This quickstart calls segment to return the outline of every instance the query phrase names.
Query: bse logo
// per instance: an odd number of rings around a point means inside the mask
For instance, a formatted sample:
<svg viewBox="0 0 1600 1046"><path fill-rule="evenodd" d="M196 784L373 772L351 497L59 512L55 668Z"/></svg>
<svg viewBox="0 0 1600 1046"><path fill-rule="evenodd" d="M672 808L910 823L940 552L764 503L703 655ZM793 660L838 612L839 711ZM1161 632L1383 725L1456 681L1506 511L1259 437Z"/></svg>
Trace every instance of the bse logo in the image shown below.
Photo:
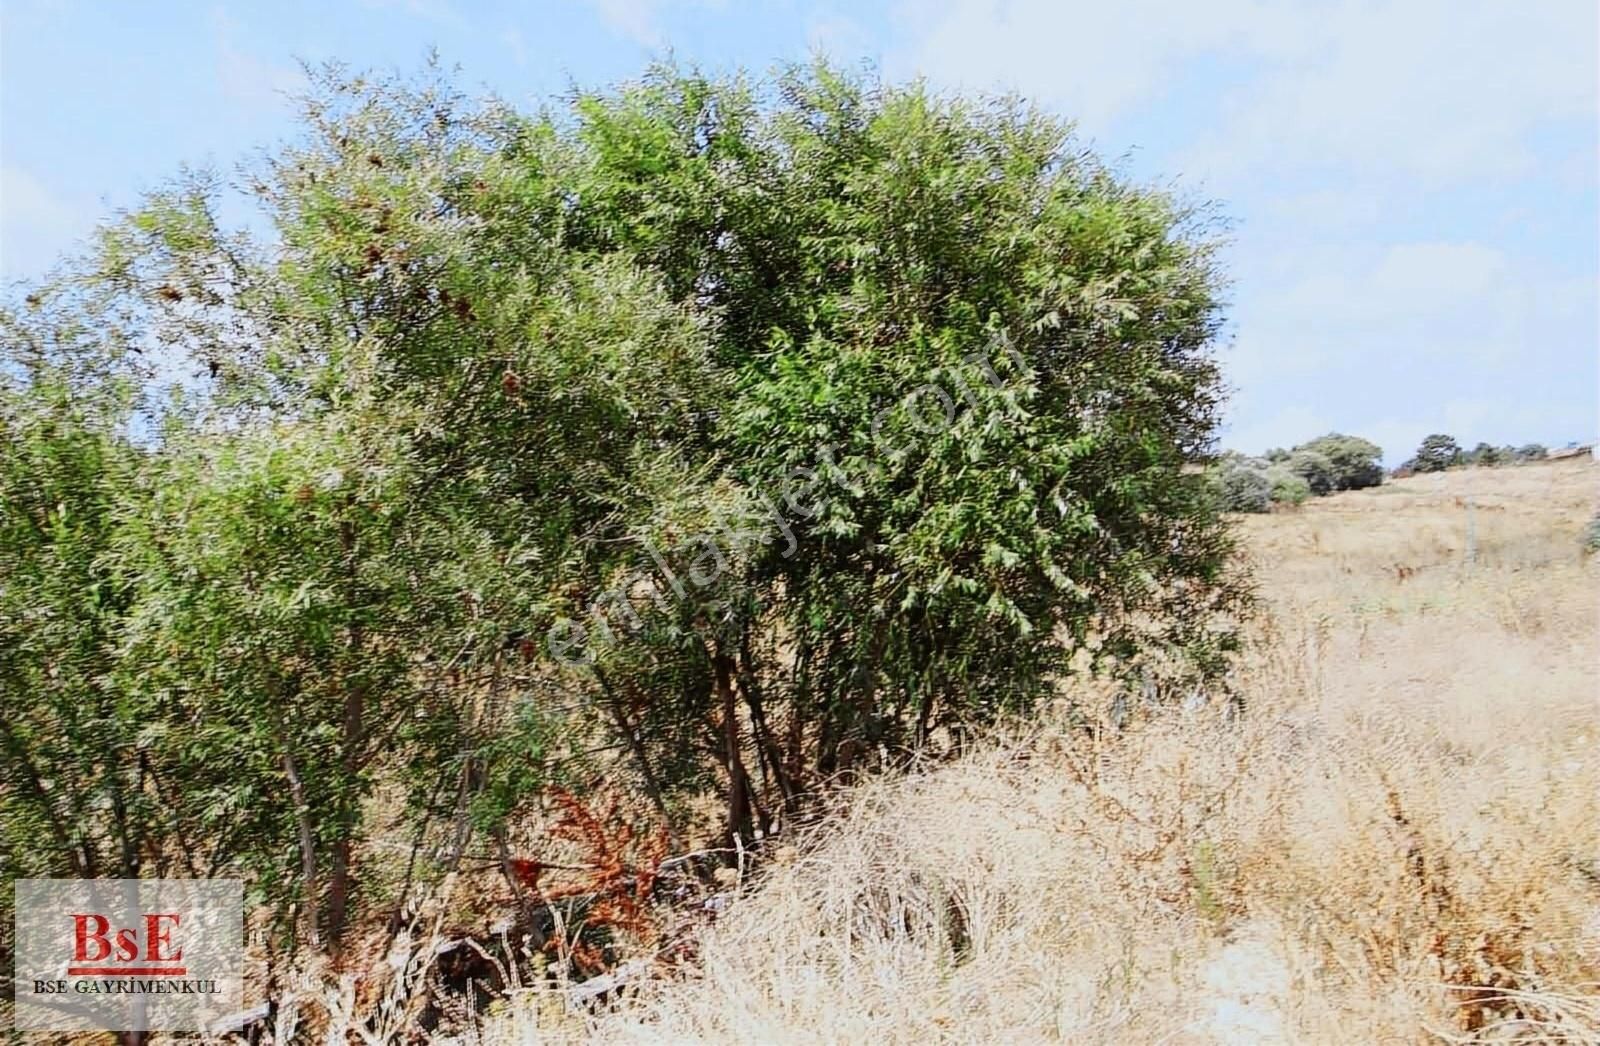
<svg viewBox="0 0 1600 1046"><path fill-rule="evenodd" d="M106 915L75 913L72 917L75 927L73 961L79 965L68 967L68 975L111 975L184 976L187 971L185 967L175 964L182 959L182 948L172 949L171 930L177 927L181 919L179 912L145 914L143 936L136 929L122 928L111 938L111 921ZM107 960L116 960L105 965L90 965ZM171 950L169 954L163 954L164 949Z"/></svg>
<svg viewBox="0 0 1600 1046"><path fill-rule="evenodd" d="M153 1030L202 1031L220 1015L239 1009L242 931L242 891L238 880L19 880L16 895L15 1025L18 1029L144 1031Z"/></svg>

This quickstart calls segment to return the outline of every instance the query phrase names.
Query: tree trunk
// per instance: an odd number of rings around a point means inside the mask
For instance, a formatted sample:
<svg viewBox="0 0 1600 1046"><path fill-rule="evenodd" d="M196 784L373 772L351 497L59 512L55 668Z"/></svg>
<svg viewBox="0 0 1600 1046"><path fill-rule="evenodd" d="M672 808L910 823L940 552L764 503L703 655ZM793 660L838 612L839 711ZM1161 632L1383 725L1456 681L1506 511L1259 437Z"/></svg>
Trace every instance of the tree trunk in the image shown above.
<svg viewBox="0 0 1600 1046"><path fill-rule="evenodd" d="M804 748L806 713L809 703L809 632L802 634L799 649L795 658L793 692L788 726L786 775L799 791L805 770L805 755Z"/></svg>
<svg viewBox="0 0 1600 1046"><path fill-rule="evenodd" d="M356 782L360 770L363 730L365 686L353 685L346 690L342 726L342 750L341 768L344 787L350 791L342 800L339 816L338 832L331 857L330 881L327 924L327 935L331 946L337 951L347 922L351 879L351 857L360 803ZM355 626L352 646L358 648L360 643L359 626Z"/></svg>
<svg viewBox="0 0 1600 1046"><path fill-rule="evenodd" d="M320 944L320 906L314 838L303 783L291 754L286 749L281 758L289 782L291 797L295 805L295 816L302 861L302 899L305 909L304 921L311 946L316 949Z"/></svg>
<svg viewBox="0 0 1600 1046"><path fill-rule="evenodd" d="M915 738L915 747L920 750L928 744L932 711L936 701L936 690L932 685L925 682L925 689L921 699Z"/></svg>
<svg viewBox="0 0 1600 1046"><path fill-rule="evenodd" d="M750 712L758 751L778 788L786 812L793 812L798 801L798 795L786 771L784 755L769 726L760 693L750 666L747 651L742 655L738 681L739 689ZM763 824L763 831L770 830L770 825Z"/></svg>
<svg viewBox="0 0 1600 1046"><path fill-rule="evenodd" d="M748 833L750 812L749 780L741 755L740 731L737 714L737 701L731 678L733 666L731 659L719 651L713 657L716 690L721 703L724 756L730 779L726 833L729 846L734 846L737 840Z"/></svg>
<svg viewBox="0 0 1600 1046"><path fill-rule="evenodd" d="M595 663L593 671L604 695L616 727L624 736L640 772L647 795L661 817L671 844L676 850L681 848L664 800L664 795L638 731L635 727L620 696L612 689L599 666Z"/></svg>
<svg viewBox="0 0 1600 1046"><path fill-rule="evenodd" d="M327 934L331 948L337 952L346 926L351 886L351 855L360 814L360 796L357 784L363 762L365 682L346 684L341 727L341 784L345 793L340 797L337 833L331 857L329 898L327 916ZM357 571L357 550L354 526L348 519L340 523L341 545L345 554L348 587L352 605L359 605L361 587ZM364 627L359 619L350 623L347 649L352 664L359 664L364 648Z"/></svg>

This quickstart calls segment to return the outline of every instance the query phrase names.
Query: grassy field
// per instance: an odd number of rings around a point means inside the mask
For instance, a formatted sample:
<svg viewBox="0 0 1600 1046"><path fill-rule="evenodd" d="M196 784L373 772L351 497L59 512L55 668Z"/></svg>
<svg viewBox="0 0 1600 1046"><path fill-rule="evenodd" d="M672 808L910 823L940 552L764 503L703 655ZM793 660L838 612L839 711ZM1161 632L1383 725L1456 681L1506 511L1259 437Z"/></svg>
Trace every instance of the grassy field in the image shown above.
<svg viewBox="0 0 1600 1046"><path fill-rule="evenodd" d="M1017 1041L1232 1042L1600 1041L1600 712L1596 711L1598 562L1580 553L1580 531L1594 511L1600 467L1583 462L1419 476L1243 522L1264 608L1234 682L1249 710L1241 720L1210 707L1148 717L1126 731L1066 729L1062 715L997 738L963 761L857 787L830 822L764 876L705 936L692 975L648 982L607 1014L581 1019L532 994L484 1025L488 1040L855 1042ZM1072 696L1091 707L1104 696L1088 688Z"/></svg>

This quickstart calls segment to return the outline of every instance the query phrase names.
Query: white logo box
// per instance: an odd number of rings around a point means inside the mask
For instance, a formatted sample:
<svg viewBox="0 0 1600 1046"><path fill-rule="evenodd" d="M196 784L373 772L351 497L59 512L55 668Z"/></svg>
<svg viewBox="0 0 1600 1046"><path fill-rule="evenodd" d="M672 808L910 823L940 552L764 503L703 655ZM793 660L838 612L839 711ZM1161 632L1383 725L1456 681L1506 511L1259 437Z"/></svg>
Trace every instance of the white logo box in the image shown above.
<svg viewBox="0 0 1600 1046"><path fill-rule="evenodd" d="M15 927L14 1022L17 1029L63 1031L203 1031L211 1021L241 1008L243 958L242 884L239 880L101 879L25 879L16 881Z"/></svg>

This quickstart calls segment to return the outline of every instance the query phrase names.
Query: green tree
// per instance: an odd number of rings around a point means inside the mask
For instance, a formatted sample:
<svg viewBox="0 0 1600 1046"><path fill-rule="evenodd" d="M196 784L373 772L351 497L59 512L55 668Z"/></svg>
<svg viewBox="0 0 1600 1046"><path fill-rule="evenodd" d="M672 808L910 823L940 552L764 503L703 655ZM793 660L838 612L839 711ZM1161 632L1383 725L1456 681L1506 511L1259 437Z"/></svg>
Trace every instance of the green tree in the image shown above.
<svg viewBox="0 0 1600 1046"><path fill-rule="evenodd" d="M1320 454L1328 460L1332 467L1332 490L1349 490L1362 489L1381 484L1384 472L1381 464L1382 450L1377 445L1358 437L1332 433L1298 446L1294 450Z"/></svg>
<svg viewBox="0 0 1600 1046"><path fill-rule="evenodd" d="M60 470L87 505L57 588L114 592L115 601L32 618L11 586L23 687L49 670L49 648L86 651L59 703L109 680L147 747L183 786L159 798L207 868L231 867L323 944L336 944L381 871L354 860L378 783L401 784L414 829L449 868L479 832L505 853L511 819L549 782L591 780L585 752L615 750L664 816L678 792L723 784L729 836L746 836L835 774L857 773L1049 695L1081 650L1130 677L1170 664L1198 674L1221 668L1245 594L1206 474L1223 389L1212 352L1222 309L1209 212L1123 179L1084 151L1065 124L1012 101L949 98L814 66L760 84L659 68L620 91L579 94L566 116L473 105L435 76L416 84L328 77L306 107L303 136L249 176L278 240L268 246L219 225L220 186L202 176L158 193L103 233L96 256L64 276L61 293L99 303L73 320L85 365L156 345L189 391L141 418L142 443L128 440L109 417L84 424L82 470ZM21 576L42 576L60 556L28 528L52 519L51 453L13 456L24 514L2 531ZM7 773L54 758L63 726L38 712L10 750ZM86 791L81 805L98 838L114 839L116 817ZM23 310L8 344L41 342L44 321ZM153 777L123 790L155 804ZM24 393L48 403L49 382L31 378ZM72 839L51 860L71 866Z"/></svg>
<svg viewBox="0 0 1600 1046"><path fill-rule="evenodd" d="M1267 511L1273 501L1274 483L1266 471L1244 462L1232 462L1223 466L1216 476L1217 494L1222 511L1245 513L1261 513Z"/></svg>
<svg viewBox="0 0 1600 1046"><path fill-rule="evenodd" d="M1462 458L1461 448L1452 437L1444 434L1433 434L1423 440L1412 460L1413 469L1418 472L1432 472L1441 471L1459 464Z"/></svg>
<svg viewBox="0 0 1600 1046"><path fill-rule="evenodd" d="M1266 475L1270 485L1270 498L1273 503L1297 506L1301 504L1311 496L1310 484L1301 476L1282 466L1273 466L1267 470Z"/></svg>
<svg viewBox="0 0 1600 1046"><path fill-rule="evenodd" d="M1541 460L1547 456L1547 449L1544 445L1537 443L1528 443L1514 450L1514 458L1519 462Z"/></svg>
<svg viewBox="0 0 1600 1046"><path fill-rule="evenodd" d="M35 358L22 376L0 369L0 692L6 712L0 724L0 858L7 874L138 877L151 839L162 839L164 819L141 783L153 769L139 742L150 696L127 688L116 657L124 636L130 594L112 556L117 517L140 466L138 450L113 433L124 419L126 404L115 392L77 387L65 370Z"/></svg>
<svg viewBox="0 0 1600 1046"><path fill-rule="evenodd" d="M1297 449L1291 455L1287 464L1288 470L1302 479L1307 485L1312 494L1319 496L1328 494L1338 489L1338 472L1332 461L1325 455L1315 450Z"/></svg>

